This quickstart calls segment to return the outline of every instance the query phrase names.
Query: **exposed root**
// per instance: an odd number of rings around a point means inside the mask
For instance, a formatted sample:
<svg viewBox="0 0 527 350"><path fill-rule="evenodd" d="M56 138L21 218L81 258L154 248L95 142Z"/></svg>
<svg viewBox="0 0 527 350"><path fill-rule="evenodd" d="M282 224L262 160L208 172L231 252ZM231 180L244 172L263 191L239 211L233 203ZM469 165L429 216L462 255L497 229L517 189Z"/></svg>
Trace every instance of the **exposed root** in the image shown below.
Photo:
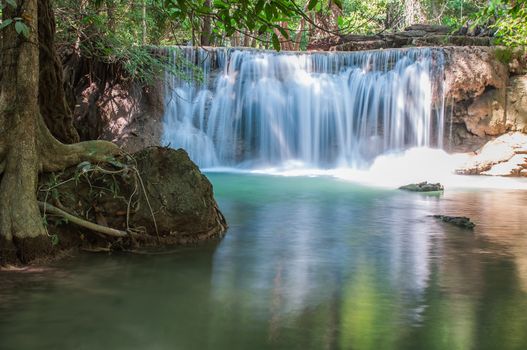
<svg viewBox="0 0 527 350"><path fill-rule="evenodd" d="M148 197L148 194L145 187L141 176L139 172L135 166L134 169L136 173L142 188L150 213L151 214L156 233L158 239L159 241L159 232L157 224L153 210Z"/></svg>
<svg viewBox="0 0 527 350"><path fill-rule="evenodd" d="M73 215L48 203L43 202L39 201L38 204L40 208L44 213L48 212L53 214L58 215L66 219L70 222L93 231L114 237L124 237L129 235L127 232L107 227L90 222Z"/></svg>
<svg viewBox="0 0 527 350"><path fill-rule="evenodd" d="M94 163L107 161L111 156L119 154L120 150L116 145L110 142L97 140L98 141L87 141L69 145L63 144L54 145L46 151L42 161L42 167L43 171L51 172L64 170L66 168L80 163L83 161L89 161Z"/></svg>
<svg viewBox="0 0 527 350"><path fill-rule="evenodd" d="M158 241L160 237L154 212L150 202L149 197L139 171L135 165L122 165L123 168L116 170L109 170L95 164L88 164L88 167L82 168L81 172L85 179L91 187L90 178L90 173L93 174L99 173L113 176L116 175L124 176L131 171L134 175L134 187L132 192L126 201L126 231L120 231L130 234L146 233L144 229L130 227L130 217L132 210L134 199L140 189L144 195L151 215ZM48 203L47 199L50 192L55 189L72 181L76 181L76 174L70 178L53 185L46 188L40 188L38 192L45 192L45 197L42 203ZM67 212L67 209L62 206L56 197L54 200L55 208ZM136 161L132 156L127 154L130 160ZM114 162L113 164L118 163L120 162Z"/></svg>
<svg viewBox="0 0 527 350"><path fill-rule="evenodd" d="M41 170L49 172L60 171L85 161L95 162L102 162L106 161L110 158L121 153L120 147L110 142L100 140L80 142L73 144L64 144L54 138L44 123L43 119L40 115L38 118L39 124L38 130L40 135L39 139L40 143L41 157Z"/></svg>

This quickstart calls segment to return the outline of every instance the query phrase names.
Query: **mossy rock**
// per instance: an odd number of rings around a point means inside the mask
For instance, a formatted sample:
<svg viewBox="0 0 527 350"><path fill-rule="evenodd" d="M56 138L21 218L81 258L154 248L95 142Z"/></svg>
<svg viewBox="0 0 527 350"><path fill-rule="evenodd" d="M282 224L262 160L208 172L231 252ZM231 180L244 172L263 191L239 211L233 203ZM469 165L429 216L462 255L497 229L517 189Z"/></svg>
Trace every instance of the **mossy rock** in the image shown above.
<svg viewBox="0 0 527 350"><path fill-rule="evenodd" d="M134 154L140 174L144 181L145 189L148 196L149 204L144 195L141 196L139 208L131 219L137 225L146 227L149 232L153 232L155 228L153 224L149 203L156 217L157 230L164 235L187 235L207 232L218 225L218 221L226 223L218 209L214 198L212 185L191 160L186 152L182 149L175 150L162 147L151 147Z"/></svg>
<svg viewBox="0 0 527 350"><path fill-rule="evenodd" d="M86 162L57 174L46 174L40 179L42 188L53 188L50 192L39 191L39 199L61 207L72 215L100 225L123 231L133 231L134 234L123 240L98 235L55 217L48 216L48 224L51 232L59 234L60 238L56 249L63 249L77 246L86 247L102 247L118 245L124 249L146 246L162 246L193 243L221 236L226 232L227 224L214 198L212 185L206 177L192 161L184 150L161 147L149 147L129 156L124 156L108 163L92 164ZM104 168L105 171L94 170L98 167Z"/></svg>
<svg viewBox="0 0 527 350"><path fill-rule="evenodd" d="M416 192L437 192L444 191L444 186L439 183L429 183L425 181L420 183L410 184L403 186L399 187L400 191L401 190Z"/></svg>
<svg viewBox="0 0 527 350"><path fill-rule="evenodd" d="M467 217L448 216L442 215L433 215L433 217L439 219L444 222L460 227L466 229L473 229L476 225Z"/></svg>

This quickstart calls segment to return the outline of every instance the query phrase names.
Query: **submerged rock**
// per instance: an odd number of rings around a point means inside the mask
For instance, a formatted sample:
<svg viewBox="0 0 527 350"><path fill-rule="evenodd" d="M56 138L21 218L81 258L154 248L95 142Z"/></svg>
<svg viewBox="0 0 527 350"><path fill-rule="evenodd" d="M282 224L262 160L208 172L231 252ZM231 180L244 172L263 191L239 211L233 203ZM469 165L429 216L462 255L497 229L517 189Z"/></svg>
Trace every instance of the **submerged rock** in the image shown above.
<svg viewBox="0 0 527 350"><path fill-rule="evenodd" d="M447 215L433 215L433 217L441 220L444 222L452 224L462 228L469 229L473 229L476 225L467 217L445 216Z"/></svg>
<svg viewBox="0 0 527 350"><path fill-rule="evenodd" d="M414 184L410 184L403 186L399 187L400 190L410 191L417 192L431 192L444 191L444 186L439 183L429 183L425 181L425 182L418 183Z"/></svg>

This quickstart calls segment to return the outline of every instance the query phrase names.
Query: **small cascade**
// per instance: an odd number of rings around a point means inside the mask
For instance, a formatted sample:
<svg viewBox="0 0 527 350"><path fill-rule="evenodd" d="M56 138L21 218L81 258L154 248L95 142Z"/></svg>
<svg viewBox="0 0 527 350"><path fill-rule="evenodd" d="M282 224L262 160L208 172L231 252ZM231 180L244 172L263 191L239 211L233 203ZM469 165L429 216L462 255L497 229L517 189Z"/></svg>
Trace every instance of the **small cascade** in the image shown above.
<svg viewBox="0 0 527 350"><path fill-rule="evenodd" d="M166 74L166 105L164 123L164 143L187 150L193 160L204 168L221 166L251 168L278 167L293 163L304 167L317 168L351 167L360 168L368 165L379 155L416 146L442 147L444 126L443 57L441 50L428 48L340 53L271 52L248 49L214 49L174 48L169 51L174 64L184 59L193 63L185 66L180 75Z"/></svg>

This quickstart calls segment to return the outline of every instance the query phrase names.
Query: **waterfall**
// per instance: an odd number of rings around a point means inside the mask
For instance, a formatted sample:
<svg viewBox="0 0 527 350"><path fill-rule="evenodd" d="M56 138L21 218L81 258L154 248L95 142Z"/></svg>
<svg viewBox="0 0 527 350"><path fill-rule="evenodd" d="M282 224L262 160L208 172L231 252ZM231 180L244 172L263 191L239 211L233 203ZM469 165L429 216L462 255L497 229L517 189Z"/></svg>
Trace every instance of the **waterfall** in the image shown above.
<svg viewBox="0 0 527 350"><path fill-rule="evenodd" d="M378 155L417 146L442 147L444 123L443 70L443 55L440 49L400 49L344 53L328 52L321 53L275 52L247 49L213 49L173 48L169 52L175 65L183 59L194 63L184 66L180 74L166 73L165 109L163 142L174 147L186 149L193 160L203 167L223 166L249 168L280 166L293 162L301 166L321 168L346 167L360 168L368 165Z"/></svg>

